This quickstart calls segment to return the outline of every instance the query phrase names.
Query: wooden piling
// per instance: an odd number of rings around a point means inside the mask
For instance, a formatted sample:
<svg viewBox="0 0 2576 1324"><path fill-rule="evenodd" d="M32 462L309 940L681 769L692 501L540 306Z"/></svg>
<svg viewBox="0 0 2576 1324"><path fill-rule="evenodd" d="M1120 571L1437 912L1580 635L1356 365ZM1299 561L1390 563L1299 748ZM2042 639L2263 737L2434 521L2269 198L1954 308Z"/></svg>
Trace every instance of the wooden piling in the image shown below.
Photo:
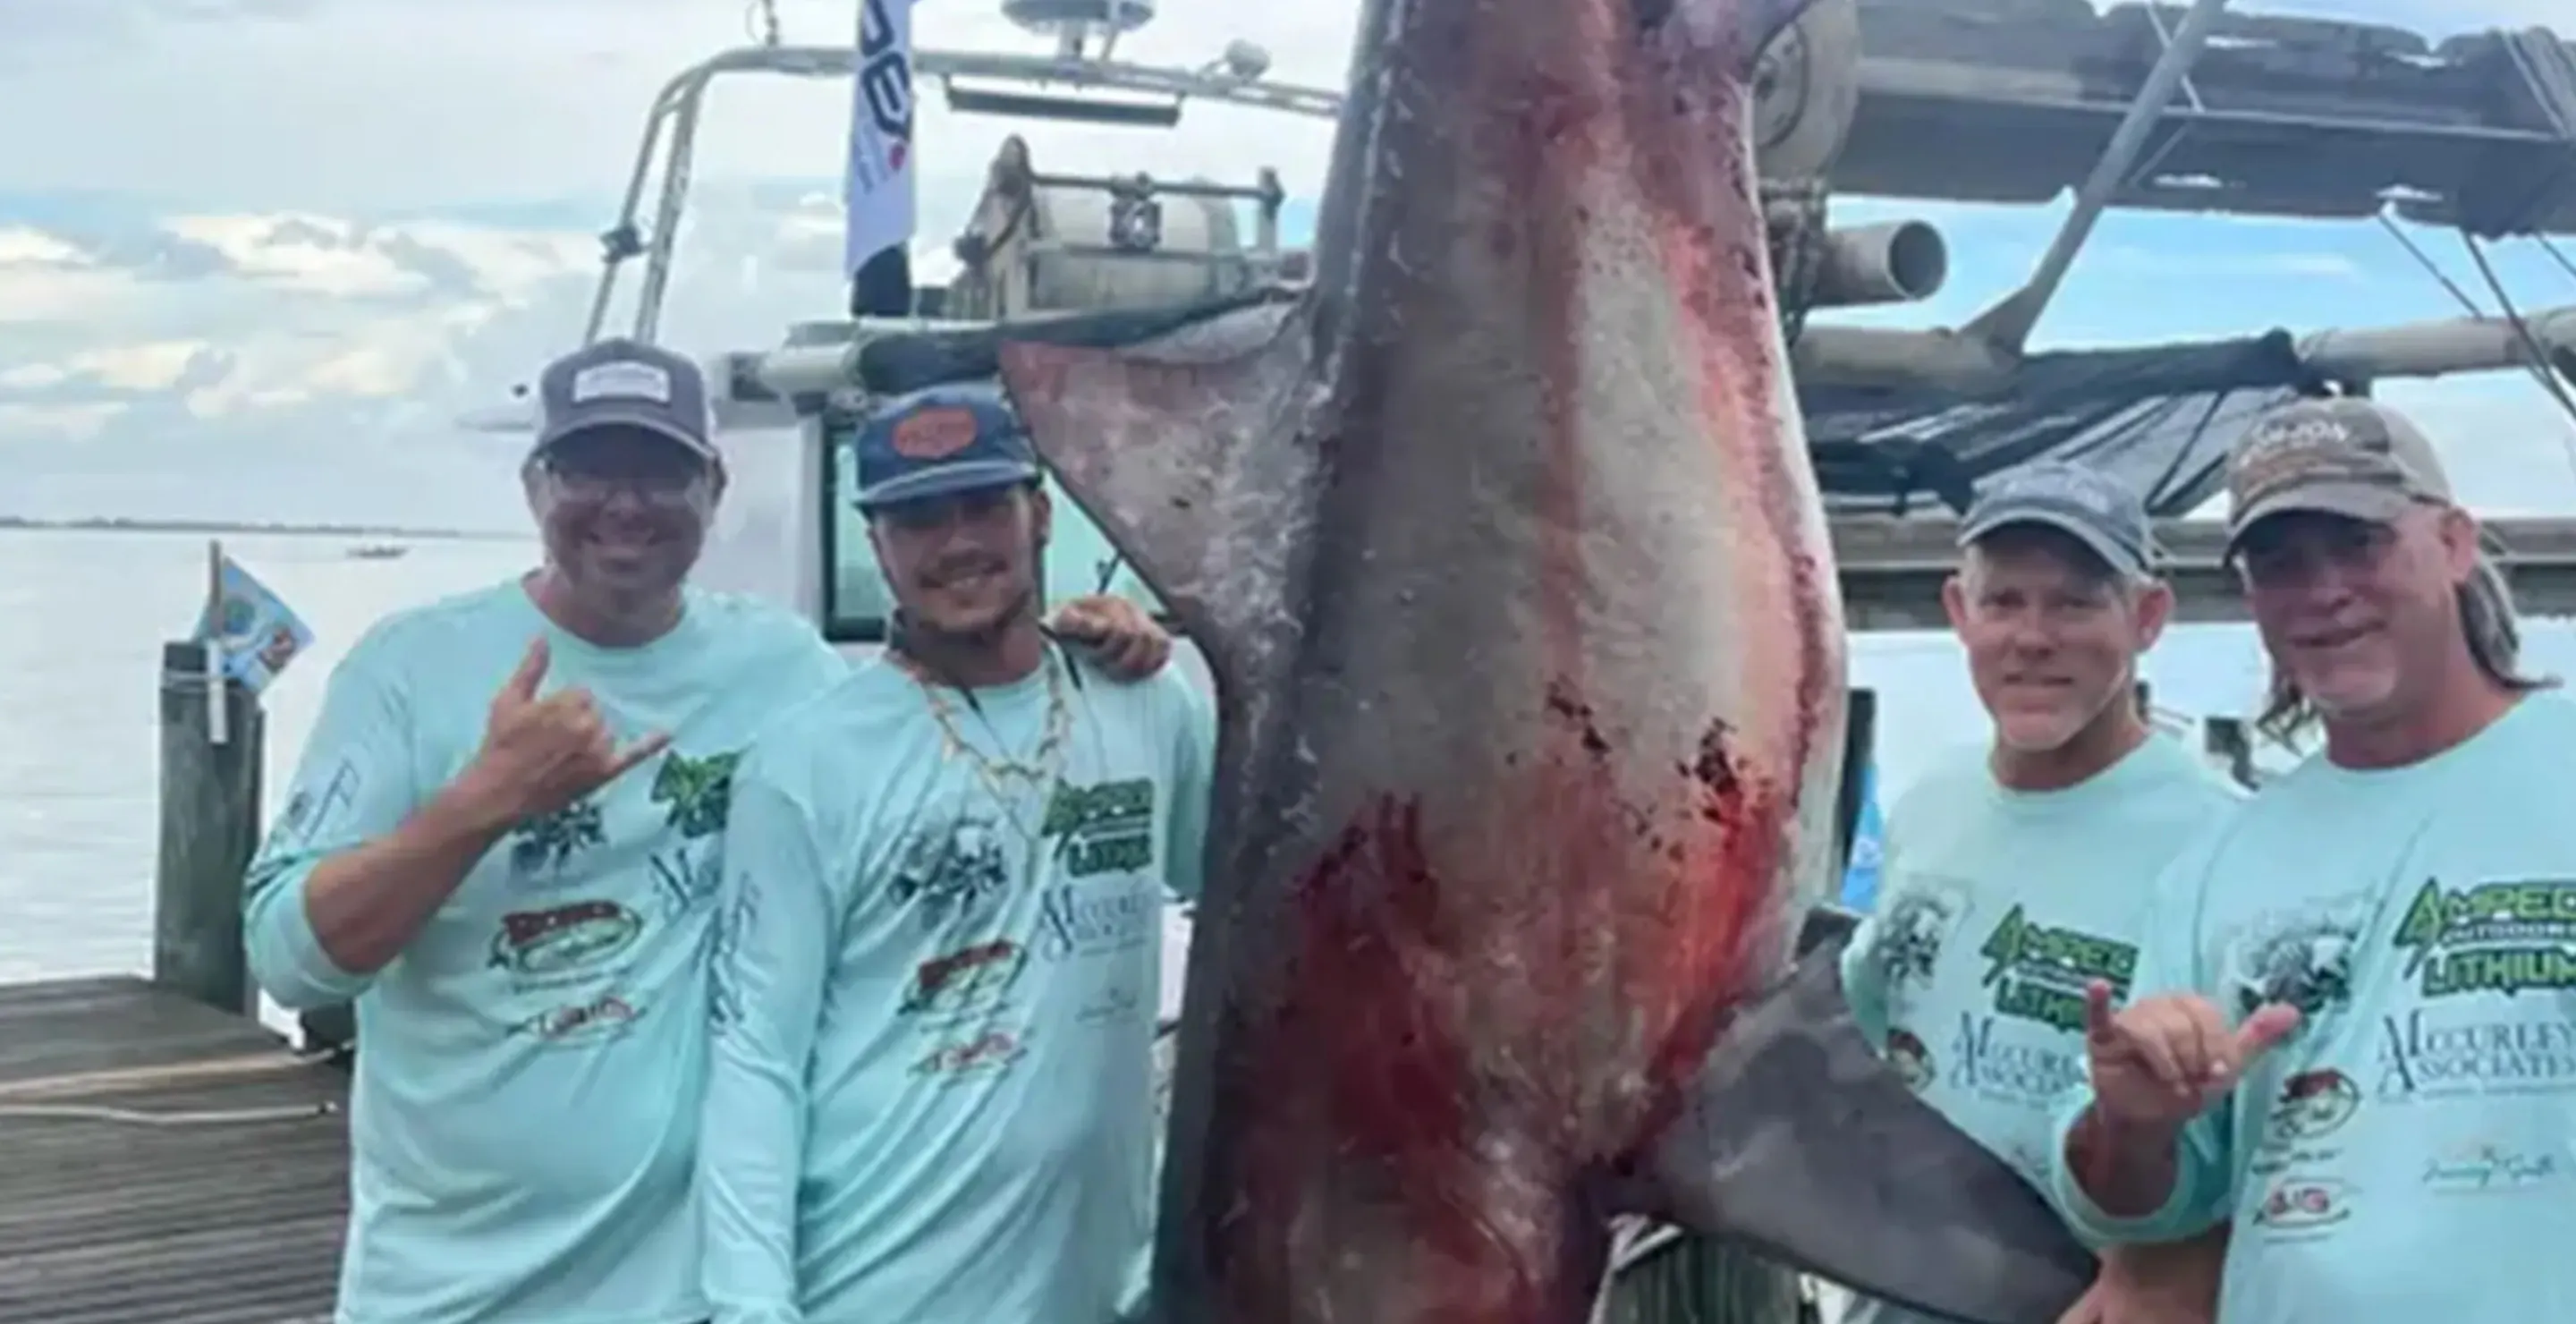
<svg viewBox="0 0 2576 1324"><path fill-rule="evenodd" d="M160 747L159 838L155 893L153 984L202 1004L238 1015L256 1015L255 996L248 975L242 932L242 881L259 837L264 724L256 696L236 682L222 682L220 718L209 698L206 646L196 641L165 642L159 689Z"/></svg>

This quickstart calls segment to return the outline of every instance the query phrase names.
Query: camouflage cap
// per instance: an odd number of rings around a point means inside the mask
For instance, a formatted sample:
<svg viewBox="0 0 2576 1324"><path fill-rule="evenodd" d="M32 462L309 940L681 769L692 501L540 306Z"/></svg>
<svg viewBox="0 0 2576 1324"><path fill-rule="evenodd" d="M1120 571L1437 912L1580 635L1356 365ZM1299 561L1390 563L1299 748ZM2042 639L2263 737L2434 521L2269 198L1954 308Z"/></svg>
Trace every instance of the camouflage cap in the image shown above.
<svg viewBox="0 0 2576 1324"><path fill-rule="evenodd" d="M2448 504L2454 499L2447 475L2428 439L2410 420L2384 404L2356 397L2299 400L2259 417L2236 446L2228 465L2230 551L2253 525L2272 516L2297 512L2319 513L2384 524L2422 503Z"/></svg>

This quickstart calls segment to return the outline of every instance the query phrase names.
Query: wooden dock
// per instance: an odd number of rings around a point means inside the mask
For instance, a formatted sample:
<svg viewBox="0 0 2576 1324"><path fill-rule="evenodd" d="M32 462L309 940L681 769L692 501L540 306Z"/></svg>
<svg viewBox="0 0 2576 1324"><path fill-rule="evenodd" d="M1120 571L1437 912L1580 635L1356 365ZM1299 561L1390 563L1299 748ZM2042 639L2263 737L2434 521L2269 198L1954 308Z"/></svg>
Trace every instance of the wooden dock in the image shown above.
<svg viewBox="0 0 2576 1324"><path fill-rule="evenodd" d="M253 1021L223 1013L130 977L0 986L0 1324L328 1324L347 1207L346 1072L294 1057L284 1040Z"/></svg>

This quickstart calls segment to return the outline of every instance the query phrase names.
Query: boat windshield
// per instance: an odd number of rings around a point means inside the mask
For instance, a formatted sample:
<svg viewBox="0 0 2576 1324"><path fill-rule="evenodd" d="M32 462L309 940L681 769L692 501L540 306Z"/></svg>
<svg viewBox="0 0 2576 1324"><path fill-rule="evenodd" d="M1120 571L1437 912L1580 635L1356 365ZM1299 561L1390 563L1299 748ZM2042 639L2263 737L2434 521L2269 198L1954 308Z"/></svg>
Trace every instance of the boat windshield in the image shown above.
<svg viewBox="0 0 2576 1324"><path fill-rule="evenodd" d="M827 567L823 621L826 637L834 642L877 642L883 640L893 601L868 539L865 521L855 505L855 460L851 449L832 436L827 449L833 460L823 495ZM1053 538L1046 554L1043 582L1050 606L1094 592L1113 591L1145 605L1159 617L1169 616L1151 590L1118 555L1098 528L1050 478L1046 484L1053 507Z"/></svg>

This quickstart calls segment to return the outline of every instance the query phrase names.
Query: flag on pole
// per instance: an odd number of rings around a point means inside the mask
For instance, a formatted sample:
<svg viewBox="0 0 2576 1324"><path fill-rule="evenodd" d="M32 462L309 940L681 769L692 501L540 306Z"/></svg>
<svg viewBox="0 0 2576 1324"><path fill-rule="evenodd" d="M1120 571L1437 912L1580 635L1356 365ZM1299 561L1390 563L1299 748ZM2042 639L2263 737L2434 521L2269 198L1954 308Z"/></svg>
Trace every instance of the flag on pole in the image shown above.
<svg viewBox="0 0 2576 1324"><path fill-rule="evenodd" d="M913 161L914 107L912 69L913 0L861 0L852 122L846 174L845 273L853 282L853 314L899 315L911 310L907 249L917 227L917 175Z"/></svg>
<svg viewBox="0 0 2576 1324"><path fill-rule="evenodd" d="M209 545L210 579L208 600L196 629L195 640L205 645L223 674L256 693L261 691L314 639L311 630L289 606L215 543Z"/></svg>
<svg viewBox="0 0 2576 1324"><path fill-rule="evenodd" d="M1883 850L1883 829L1877 794L1875 763L1864 766L1861 772L1861 802L1843 882L1840 903L1844 909L1865 913L1873 909L1880 885L1880 872Z"/></svg>

